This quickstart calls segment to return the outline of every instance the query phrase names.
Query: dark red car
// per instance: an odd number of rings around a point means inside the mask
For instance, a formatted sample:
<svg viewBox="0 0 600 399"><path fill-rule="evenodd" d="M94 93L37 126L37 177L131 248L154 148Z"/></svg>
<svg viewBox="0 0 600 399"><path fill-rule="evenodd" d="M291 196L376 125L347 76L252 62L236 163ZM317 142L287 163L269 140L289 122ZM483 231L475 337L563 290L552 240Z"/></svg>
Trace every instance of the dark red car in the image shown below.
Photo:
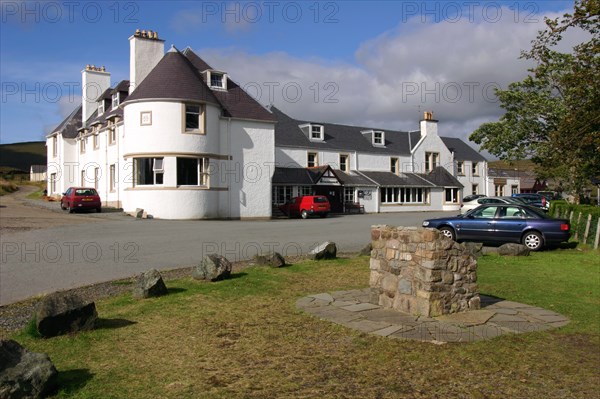
<svg viewBox="0 0 600 399"><path fill-rule="evenodd" d="M94 209L98 212L101 212L102 206L100 196L94 188L76 187L70 187L63 195L61 199L61 208L64 210L68 209L70 213L80 209Z"/></svg>
<svg viewBox="0 0 600 399"><path fill-rule="evenodd" d="M294 216L299 216L305 219L313 215L318 215L323 218L327 216L331 209L330 204L326 196L319 195L311 196L303 196L291 198L287 203L280 206L279 208L282 212L291 217Z"/></svg>

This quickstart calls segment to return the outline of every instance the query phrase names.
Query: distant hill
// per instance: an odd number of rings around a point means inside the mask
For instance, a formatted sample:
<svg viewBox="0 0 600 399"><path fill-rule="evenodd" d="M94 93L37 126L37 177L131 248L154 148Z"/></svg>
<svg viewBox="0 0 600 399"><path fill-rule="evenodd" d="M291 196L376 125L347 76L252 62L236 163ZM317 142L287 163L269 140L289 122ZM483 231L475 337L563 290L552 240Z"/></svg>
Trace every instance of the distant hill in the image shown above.
<svg viewBox="0 0 600 399"><path fill-rule="evenodd" d="M17 169L29 173L30 167L32 165L47 164L47 155L45 141L38 141L36 142L28 142L5 144L0 145L0 170L5 170Z"/></svg>

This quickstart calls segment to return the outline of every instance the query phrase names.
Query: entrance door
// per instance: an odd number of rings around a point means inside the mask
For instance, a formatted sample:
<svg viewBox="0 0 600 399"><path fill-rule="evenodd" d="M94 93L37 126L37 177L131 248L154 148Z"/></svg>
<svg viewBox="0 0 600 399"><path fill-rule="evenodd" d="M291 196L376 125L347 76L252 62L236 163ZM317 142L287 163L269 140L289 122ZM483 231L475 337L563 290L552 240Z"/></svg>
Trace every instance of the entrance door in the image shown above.
<svg viewBox="0 0 600 399"><path fill-rule="evenodd" d="M314 186L316 195L322 195L327 196L331 206L331 213L343 213L343 187L337 186L318 186Z"/></svg>

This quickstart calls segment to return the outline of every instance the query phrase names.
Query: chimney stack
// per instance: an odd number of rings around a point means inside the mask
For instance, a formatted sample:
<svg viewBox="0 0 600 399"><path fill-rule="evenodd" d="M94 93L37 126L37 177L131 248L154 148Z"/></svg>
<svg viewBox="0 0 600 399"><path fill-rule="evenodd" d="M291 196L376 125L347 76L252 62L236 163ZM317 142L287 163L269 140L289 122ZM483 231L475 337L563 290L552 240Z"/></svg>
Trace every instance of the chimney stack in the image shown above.
<svg viewBox="0 0 600 399"><path fill-rule="evenodd" d="M149 73L158 63L164 55L164 40L159 39L158 32L149 30L140 30L139 27L129 39L130 43L130 80L129 93L131 93L144 79Z"/></svg>
<svg viewBox="0 0 600 399"><path fill-rule="evenodd" d="M424 113L423 120L420 121L420 128L421 138L428 135L433 136L438 136L437 120L433 119L433 111L425 111Z"/></svg>
<svg viewBox="0 0 600 399"><path fill-rule="evenodd" d="M87 121L92 114L96 111L98 107L97 102L100 97L111 85L110 73L106 71L105 66L99 67L89 64L81 71L82 75L82 126L87 128Z"/></svg>

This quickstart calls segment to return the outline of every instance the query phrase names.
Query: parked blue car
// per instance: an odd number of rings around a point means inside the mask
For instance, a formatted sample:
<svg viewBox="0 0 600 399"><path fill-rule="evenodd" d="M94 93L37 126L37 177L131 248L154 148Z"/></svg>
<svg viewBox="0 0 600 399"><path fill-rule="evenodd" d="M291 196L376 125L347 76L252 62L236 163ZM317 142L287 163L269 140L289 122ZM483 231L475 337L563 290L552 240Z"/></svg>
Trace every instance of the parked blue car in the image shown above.
<svg viewBox="0 0 600 399"><path fill-rule="evenodd" d="M510 242L521 243L531 250L536 251L546 246L568 241L570 234L569 220L552 218L542 211L529 205L511 204L487 204L478 207L463 215L452 217L424 220L422 224L425 227L436 228L441 231L443 235L456 241L471 241L497 243L506 243Z"/></svg>

